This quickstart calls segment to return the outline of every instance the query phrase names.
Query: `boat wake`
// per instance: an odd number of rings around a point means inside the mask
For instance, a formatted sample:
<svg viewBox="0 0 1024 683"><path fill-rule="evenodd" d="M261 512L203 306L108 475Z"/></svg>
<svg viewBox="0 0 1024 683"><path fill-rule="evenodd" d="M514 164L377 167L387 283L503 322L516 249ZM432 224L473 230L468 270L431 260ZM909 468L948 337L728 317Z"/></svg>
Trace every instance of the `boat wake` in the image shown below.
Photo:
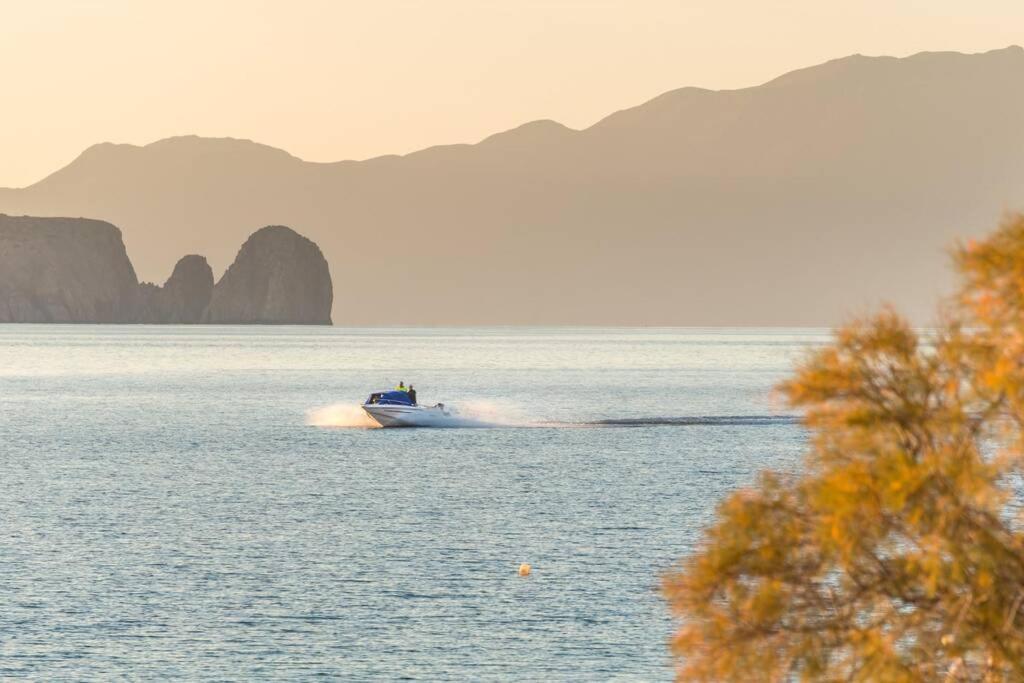
<svg viewBox="0 0 1024 683"><path fill-rule="evenodd" d="M453 417L435 427L458 428L635 428L661 426L696 427L763 426L795 425L800 423L800 415L718 415L616 418L572 422L568 421L547 421L530 419L518 410L490 402L474 402L461 407ZM358 405L338 403L309 410L306 414L306 425L322 427L376 429L381 427Z"/></svg>
<svg viewBox="0 0 1024 683"><path fill-rule="evenodd" d="M801 418L796 415L730 415L726 416L692 416L670 417L649 417L614 419L606 419L583 423L589 426L618 427L675 426L758 426L799 424Z"/></svg>

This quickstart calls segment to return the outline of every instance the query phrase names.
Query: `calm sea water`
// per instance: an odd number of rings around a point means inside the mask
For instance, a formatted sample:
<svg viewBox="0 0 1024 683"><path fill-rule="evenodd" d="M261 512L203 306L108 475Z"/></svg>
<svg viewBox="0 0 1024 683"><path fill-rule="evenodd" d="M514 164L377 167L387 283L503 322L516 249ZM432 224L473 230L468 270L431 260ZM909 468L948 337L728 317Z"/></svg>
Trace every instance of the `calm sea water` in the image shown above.
<svg viewBox="0 0 1024 683"><path fill-rule="evenodd" d="M659 576L695 545L723 495L747 483L763 468L798 468L806 436L770 394L805 348L827 339L819 330L563 329L371 329L234 327L62 326L0 326L0 677L82 678L301 679L319 676L349 680L665 680L672 675L666 644L674 625L658 592ZM386 430L360 428L357 405L370 392L400 381L415 383L422 403L441 401L501 426L486 429ZM516 575L521 561L534 565L528 579ZM600 420L623 420L634 426L597 426ZM738 416L774 416L761 421L719 419Z"/></svg>

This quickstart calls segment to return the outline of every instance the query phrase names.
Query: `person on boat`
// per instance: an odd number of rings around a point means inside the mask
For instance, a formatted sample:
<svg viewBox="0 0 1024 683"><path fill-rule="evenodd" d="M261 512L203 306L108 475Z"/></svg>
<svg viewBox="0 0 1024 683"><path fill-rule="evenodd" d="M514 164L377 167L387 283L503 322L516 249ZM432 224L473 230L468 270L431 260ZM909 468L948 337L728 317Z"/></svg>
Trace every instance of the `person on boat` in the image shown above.
<svg viewBox="0 0 1024 683"><path fill-rule="evenodd" d="M409 390L405 387L404 382L405 381L400 381L397 387L396 386L396 391L406 392Z"/></svg>
<svg viewBox="0 0 1024 683"><path fill-rule="evenodd" d="M408 394L409 398L413 405L417 405L417 395L413 385L410 384L408 388Z"/></svg>

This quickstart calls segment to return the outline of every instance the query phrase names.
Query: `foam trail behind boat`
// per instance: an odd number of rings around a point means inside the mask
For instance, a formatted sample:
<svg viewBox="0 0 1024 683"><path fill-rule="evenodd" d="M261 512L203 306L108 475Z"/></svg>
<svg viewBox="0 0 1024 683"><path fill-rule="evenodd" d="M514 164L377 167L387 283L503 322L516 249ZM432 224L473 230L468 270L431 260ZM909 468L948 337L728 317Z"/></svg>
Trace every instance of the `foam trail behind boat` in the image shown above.
<svg viewBox="0 0 1024 683"><path fill-rule="evenodd" d="M503 427L536 428L596 428L671 426L683 427L694 426L762 426L800 424L800 415L723 415L615 418L573 422L555 422L530 418L521 407L509 403L487 400L476 400L460 403L455 409L451 417L431 426L457 428ZM311 409L306 414L306 425L321 427L362 428L380 428L379 424L368 415L360 405L338 403Z"/></svg>
<svg viewBox="0 0 1024 683"><path fill-rule="evenodd" d="M792 424L798 424L801 420L800 416L794 415L718 415L714 416L647 417L596 420L585 424L594 426L615 427L674 426L748 426Z"/></svg>
<svg viewBox="0 0 1024 683"><path fill-rule="evenodd" d="M468 422L481 423L477 426L512 427L523 427L536 426L538 422L530 419L520 407L510 403L491 400L473 400L466 402L461 402L454 407L457 417Z"/></svg>

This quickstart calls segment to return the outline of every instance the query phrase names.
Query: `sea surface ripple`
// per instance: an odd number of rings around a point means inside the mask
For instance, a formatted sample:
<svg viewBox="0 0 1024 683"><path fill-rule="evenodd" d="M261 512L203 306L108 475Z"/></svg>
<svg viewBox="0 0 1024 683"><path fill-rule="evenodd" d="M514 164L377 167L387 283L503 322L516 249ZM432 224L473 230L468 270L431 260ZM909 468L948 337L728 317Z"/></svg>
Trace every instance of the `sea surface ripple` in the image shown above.
<svg viewBox="0 0 1024 683"><path fill-rule="evenodd" d="M337 678L348 680L670 680L673 671L666 644L675 626L658 591L660 576L698 543L722 496L752 481L759 469L797 469L807 435L771 392L804 350L825 339L817 330L641 329L393 329L0 325L0 678L72 679L171 678L214 680ZM417 385L421 401L451 404L498 425L493 429L385 430L310 418L326 406L356 408L368 393L403 381ZM520 562L533 564L529 578L516 575Z"/></svg>

